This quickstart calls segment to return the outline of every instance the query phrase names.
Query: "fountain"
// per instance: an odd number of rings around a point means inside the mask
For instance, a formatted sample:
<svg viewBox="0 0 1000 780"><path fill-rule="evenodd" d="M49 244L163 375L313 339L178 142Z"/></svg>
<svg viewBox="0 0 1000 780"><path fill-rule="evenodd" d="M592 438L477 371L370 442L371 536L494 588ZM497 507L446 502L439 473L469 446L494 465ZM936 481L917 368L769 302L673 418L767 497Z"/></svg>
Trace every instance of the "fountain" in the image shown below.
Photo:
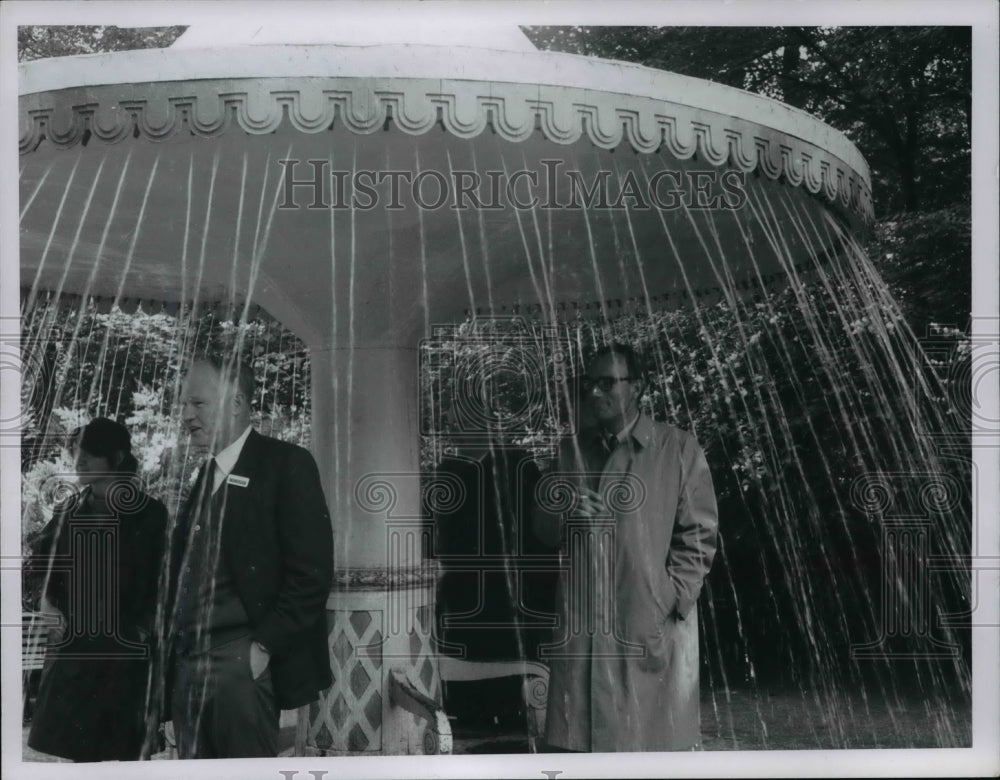
<svg viewBox="0 0 1000 780"><path fill-rule="evenodd" d="M446 751L449 734L439 709L441 678L432 640L434 570L426 564L425 519L441 498L421 486L418 348L442 326L472 317L494 322L517 316L558 328L566 322L688 309L700 317L717 304L736 309L776 286L800 296L810 280L833 290L864 272L855 238L873 218L869 171L859 152L843 135L799 110L734 88L633 65L537 51L515 30L480 37L480 46L456 46L450 33L323 34L291 28L266 33L233 24L219 38L192 27L172 48L45 60L20 66L21 283L29 305L43 291L126 300L228 303L236 316L258 305L296 332L310 349L312 390L312 441L335 526L336 586L328 601L333 687L299 724L306 749L326 753L387 754ZM487 435L473 415L463 433ZM780 446L782 431L767 432Z"/></svg>

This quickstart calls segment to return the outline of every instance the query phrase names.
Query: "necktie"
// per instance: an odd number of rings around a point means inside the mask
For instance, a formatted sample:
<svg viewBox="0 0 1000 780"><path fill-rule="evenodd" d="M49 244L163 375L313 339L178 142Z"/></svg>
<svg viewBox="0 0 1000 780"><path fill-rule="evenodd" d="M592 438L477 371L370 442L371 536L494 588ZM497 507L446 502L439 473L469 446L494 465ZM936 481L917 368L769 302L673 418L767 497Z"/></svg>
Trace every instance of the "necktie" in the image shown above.
<svg viewBox="0 0 1000 780"><path fill-rule="evenodd" d="M223 481L225 476L223 473L221 468L214 457L209 459L207 463L208 473L212 481L212 487L211 492L213 496L216 493Z"/></svg>
<svg viewBox="0 0 1000 780"><path fill-rule="evenodd" d="M213 560L212 540L214 536L212 526L212 479L216 469L214 458L209 458L203 464L186 508L188 528L187 545L183 558L184 566L180 573L179 584L177 620L181 629L181 646L184 652L193 652L203 639L200 624L202 609L202 598L208 582L206 576Z"/></svg>
<svg viewBox="0 0 1000 780"><path fill-rule="evenodd" d="M214 464L214 457L204 460L199 470L194 485L187 497L185 506L187 514L192 517L196 517L202 510L205 503L211 499Z"/></svg>
<svg viewBox="0 0 1000 780"><path fill-rule="evenodd" d="M609 453L613 453L620 443L618 437L615 435L610 435L606 441L606 446Z"/></svg>

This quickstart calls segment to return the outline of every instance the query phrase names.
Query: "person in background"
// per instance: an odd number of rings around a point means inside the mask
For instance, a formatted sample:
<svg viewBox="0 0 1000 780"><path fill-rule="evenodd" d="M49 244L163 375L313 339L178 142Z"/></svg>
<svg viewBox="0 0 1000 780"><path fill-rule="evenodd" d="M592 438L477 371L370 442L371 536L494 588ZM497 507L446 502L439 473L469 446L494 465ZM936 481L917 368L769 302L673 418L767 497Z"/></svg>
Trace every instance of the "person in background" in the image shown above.
<svg viewBox="0 0 1000 780"><path fill-rule="evenodd" d="M40 534L31 566L44 572L42 608L58 625L50 633L46 659L28 741L31 749L80 762L139 759L146 731L147 690L152 652L149 644L157 601L157 592L164 552L167 515L164 505L141 491L135 478L138 465L131 452L131 436L125 426L106 418L96 418L76 433L74 445L78 490L55 508L52 518Z"/></svg>
<svg viewBox="0 0 1000 780"><path fill-rule="evenodd" d="M555 478L563 478L576 490L575 505L566 512L554 512L540 501L533 514L537 536L566 555L575 550L560 584L556 605L560 620L554 645L549 650L550 673L545 740L552 751L666 751L692 748L699 742L699 674L697 598L716 551L718 518L712 478L703 451L692 435L640 413L639 402L645 387L638 356L629 346L615 343L600 349L588 363L582 385L593 424L561 444Z"/></svg>
<svg viewBox="0 0 1000 780"><path fill-rule="evenodd" d="M168 693L179 758L265 757L278 755L279 712L315 701L332 682L327 645L326 604L333 577L333 542L331 522L315 461L307 449L257 433L250 425L254 378L249 366L201 358L190 365L182 394L182 421L194 446L209 454L176 524L171 540L168 609Z"/></svg>

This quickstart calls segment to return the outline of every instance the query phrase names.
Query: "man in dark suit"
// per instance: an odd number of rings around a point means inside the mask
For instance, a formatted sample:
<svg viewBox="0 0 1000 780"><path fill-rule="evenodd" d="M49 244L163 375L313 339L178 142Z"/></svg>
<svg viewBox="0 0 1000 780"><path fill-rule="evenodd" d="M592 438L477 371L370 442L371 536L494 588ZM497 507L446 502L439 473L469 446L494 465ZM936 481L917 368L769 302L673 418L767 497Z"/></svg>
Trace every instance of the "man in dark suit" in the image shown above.
<svg viewBox="0 0 1000 780"><path fill-rule="evenodd" d="M181 512L171 544L168 613L171 642L168 673L171 678L170 704L180 758L264 757L277 755L280 709L290 709L313 701L332 683L327 650L325 605L332 581L333 551L332 529L316 463L306 449L256 433L249 423L254 380L250 368L203 358L190 365L182 395L182 419L194 445L210 453Z"/></svg>

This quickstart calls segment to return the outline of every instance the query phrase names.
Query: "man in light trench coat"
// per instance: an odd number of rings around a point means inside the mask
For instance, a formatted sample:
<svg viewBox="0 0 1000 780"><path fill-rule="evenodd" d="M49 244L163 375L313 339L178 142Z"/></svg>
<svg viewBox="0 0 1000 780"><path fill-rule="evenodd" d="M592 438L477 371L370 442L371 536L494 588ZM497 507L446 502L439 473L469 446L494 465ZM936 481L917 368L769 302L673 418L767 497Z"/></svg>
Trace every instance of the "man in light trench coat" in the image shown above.
<svg viewBox="0 0 1000 780"><path fill-rule="evenodd" d="M704 454L692 435L640 413L638 402L644 389L638 357L629 346L614 343L600 350L588 364L583 386L595 424L562 443L555 472L543 479L536 493L535 530L540 539L560 548L564 566L556 602L560 618L553 644L541 652L550 667L545 739L550 749L591 752L683 750L699 744L699 663L697 599L716 550L718 518L712 479Z"/></svg>

